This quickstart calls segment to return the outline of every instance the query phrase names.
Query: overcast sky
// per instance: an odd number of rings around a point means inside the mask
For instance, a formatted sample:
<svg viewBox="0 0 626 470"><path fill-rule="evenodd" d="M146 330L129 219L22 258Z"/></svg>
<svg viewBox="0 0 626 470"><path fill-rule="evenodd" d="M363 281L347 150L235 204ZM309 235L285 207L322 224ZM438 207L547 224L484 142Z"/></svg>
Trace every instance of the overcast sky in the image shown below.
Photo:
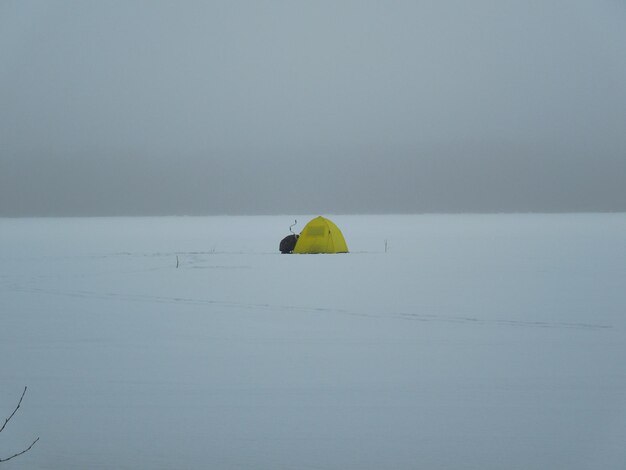
<svg viewBox="0 0 626 470"><path fill-rule="evenodd" d="M293 1L54 1L4 0L0 2L0 216L41 215L230 214L546 211L626 211L626 4L623 0Z"/></svg>

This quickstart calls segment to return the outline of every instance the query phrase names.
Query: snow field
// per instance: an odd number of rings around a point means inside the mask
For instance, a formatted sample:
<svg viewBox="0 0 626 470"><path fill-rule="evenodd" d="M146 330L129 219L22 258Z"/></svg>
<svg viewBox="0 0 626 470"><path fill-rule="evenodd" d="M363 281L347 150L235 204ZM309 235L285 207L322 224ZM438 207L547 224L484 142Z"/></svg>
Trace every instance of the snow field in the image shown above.
<svg viewBox="0 0 626 470"><path fill-rule="evenodd" d="M295 469L468 468L472 469L621 468L626 460L626 373L623 364L626 353L626 218L624 214L503 215L329 216L342 230L351 251L348 255L280 255L277 248L294 216L41 219L0 219L0 416L9 416L25 384L29 387L23 405L0 436L0 458L24 447L38 435L41 439L30 452L4 465L8 468L58 469L139 468ZM311 216L298 216L300 230Z"/></svg>

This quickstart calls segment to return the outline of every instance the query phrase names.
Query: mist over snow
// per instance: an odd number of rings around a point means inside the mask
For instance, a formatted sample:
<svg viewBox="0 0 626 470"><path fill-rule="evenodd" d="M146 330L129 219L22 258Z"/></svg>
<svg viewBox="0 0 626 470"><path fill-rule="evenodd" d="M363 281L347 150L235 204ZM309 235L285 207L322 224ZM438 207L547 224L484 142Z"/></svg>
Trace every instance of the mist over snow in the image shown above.
<svg viewBox="0 0 626 470"><path fill-rule="evenodd" d="M626 47L626 4L616 1L523 2L459 1L395 2L391 5L371 1L265 2L252 1L166 2L159 1L57 2L2 1L0 16L0 216L22 216L355 213L626 211Z"/></svg>

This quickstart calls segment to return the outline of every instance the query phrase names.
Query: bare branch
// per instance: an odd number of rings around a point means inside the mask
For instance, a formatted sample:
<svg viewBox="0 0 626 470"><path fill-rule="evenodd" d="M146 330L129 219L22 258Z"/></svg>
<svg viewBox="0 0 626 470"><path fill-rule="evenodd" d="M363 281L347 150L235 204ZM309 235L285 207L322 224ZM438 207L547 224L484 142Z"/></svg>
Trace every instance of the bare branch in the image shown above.
<svg viewBox="0 0 626 470"><path fill-rule="evenodd" d="M22 394L16 407L8 418L6 418L4 424L0 428L0 432L2 432L8 423L16 413L20 407L24 397L27 390L27 386L25 386ZM38 436L26 449L11 456L6 458L0 458L0 463L5 462L21 455L29 451L35 444L39 440Z"/></svg>
<svg viewBox="0 0 626 470"><path fill-rule="evenodd" d="M22 451L4 459L0 458L0 463L3 462L5 462L23 454L30 450L39 439L39 437L37 437L30 445L29 447Z"/></svg>
<svg viewBox="0 0 626 470"><path fill-rule="evenodd" d="M7 418L6 419L4 423L0 429L0 432L2 432L10 420L15 414L20 407L21 404L27 389L26 385L18 403L16 407L9 417Z"/></svg>

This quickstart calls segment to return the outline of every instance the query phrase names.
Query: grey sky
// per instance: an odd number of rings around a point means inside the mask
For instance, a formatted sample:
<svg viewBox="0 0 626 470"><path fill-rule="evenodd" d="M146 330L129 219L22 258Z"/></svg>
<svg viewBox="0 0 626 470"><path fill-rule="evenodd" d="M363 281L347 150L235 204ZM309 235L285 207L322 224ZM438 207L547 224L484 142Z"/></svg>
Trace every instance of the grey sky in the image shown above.
<svg viewBox="0 0 626 470"><path fill-rule="evenodd" d="M489 211L563 211L626 210L626 4L622 0L520 1L241 1L206 2L72 1L44 2L0 1L0 215L64 215Z"/></svg>

